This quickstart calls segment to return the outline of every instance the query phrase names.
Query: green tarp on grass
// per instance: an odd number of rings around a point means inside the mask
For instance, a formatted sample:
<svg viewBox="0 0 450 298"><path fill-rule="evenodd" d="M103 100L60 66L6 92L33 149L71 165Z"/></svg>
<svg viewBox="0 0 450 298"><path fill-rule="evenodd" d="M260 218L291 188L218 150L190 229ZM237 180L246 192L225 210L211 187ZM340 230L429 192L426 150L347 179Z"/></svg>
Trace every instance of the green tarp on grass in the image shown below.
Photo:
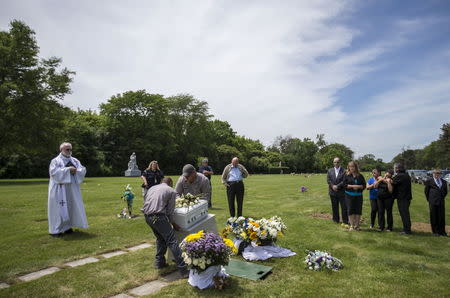
<svg viewBox="0 0 450 298"><path fill-rule="evenodd" d="M239 277L245 278L256 281L264 277L272 271L272 267L261 265L243 261L232 259L230 259L228 266L225 266L226 272L231 275Z"/></svg>

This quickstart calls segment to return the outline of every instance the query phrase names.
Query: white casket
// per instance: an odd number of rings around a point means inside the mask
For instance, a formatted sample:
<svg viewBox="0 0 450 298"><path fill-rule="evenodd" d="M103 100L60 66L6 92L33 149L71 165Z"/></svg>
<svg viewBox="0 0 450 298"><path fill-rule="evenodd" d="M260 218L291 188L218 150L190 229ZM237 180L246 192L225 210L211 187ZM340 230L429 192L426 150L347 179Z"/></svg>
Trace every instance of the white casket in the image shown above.
<svg viewBox="0 0 450 298"><path fill-rule="evenodd" d="M198 204L188 207L174 208L174 214L172 215L172 219L181 229L186 230L193 226L204 219L208 216L208 202L205 200L201 200Z"/></svg>

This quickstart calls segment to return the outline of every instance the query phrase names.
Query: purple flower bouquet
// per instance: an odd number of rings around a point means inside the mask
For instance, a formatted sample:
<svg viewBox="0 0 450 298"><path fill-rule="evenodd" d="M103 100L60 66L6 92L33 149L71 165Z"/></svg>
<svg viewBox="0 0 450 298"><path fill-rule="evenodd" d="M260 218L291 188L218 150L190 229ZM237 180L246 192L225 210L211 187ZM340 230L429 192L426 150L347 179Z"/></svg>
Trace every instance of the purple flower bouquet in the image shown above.
<svg viewBox="0 0 450 298"><path fill-rule="evenodd" d="M229 261L229 258L236 250L233 243L230 239L225 239L218 235L213 233L206 233L202 230L197 233L188 235L181 243L180 246L184 260L189 267L197 272L201 272L205 270L210 266L227 265Z"/></svg>

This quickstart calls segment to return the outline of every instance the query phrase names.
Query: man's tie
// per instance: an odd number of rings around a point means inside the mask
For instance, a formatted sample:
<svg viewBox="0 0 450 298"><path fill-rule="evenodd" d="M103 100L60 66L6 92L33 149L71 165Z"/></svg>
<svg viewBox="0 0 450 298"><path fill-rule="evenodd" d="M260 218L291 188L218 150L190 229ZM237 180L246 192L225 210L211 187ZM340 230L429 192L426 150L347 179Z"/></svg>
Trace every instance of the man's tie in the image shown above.
<svg viewBox="0 0 450 298"><path fill-rule="evenodd" d="M439 188L441 188L442 184L440 179L437 179L435 180L438 187Z"/></svg>

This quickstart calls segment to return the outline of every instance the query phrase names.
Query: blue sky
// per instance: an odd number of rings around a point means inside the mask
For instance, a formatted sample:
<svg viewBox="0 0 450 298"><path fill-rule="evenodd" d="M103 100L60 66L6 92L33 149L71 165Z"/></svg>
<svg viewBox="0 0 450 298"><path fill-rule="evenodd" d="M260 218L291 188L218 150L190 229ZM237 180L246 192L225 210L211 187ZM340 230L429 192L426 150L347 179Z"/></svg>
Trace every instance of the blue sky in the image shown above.
<svg viewBox="0 0 450 298"><path fill-rule="evenodd" d="M129 90L143 89L168 96L186 92L208 102L212 114L219 119L228 121L238 133L270 145L277 135L314 138L318 133L324 133L327 141L345 143L359 155L371 153L388 161L404 148L421 148L438 137L441 125L450 121L450 1L262 1L135 1L128 3L121 1L9 1L0 2L0 30L6 30L11 19L21 19L35 30L43 58L53 55L63 58L64 65L77 72L72 88L73 92L63 100L71 108L96 109L112 95Z"/></svg>

